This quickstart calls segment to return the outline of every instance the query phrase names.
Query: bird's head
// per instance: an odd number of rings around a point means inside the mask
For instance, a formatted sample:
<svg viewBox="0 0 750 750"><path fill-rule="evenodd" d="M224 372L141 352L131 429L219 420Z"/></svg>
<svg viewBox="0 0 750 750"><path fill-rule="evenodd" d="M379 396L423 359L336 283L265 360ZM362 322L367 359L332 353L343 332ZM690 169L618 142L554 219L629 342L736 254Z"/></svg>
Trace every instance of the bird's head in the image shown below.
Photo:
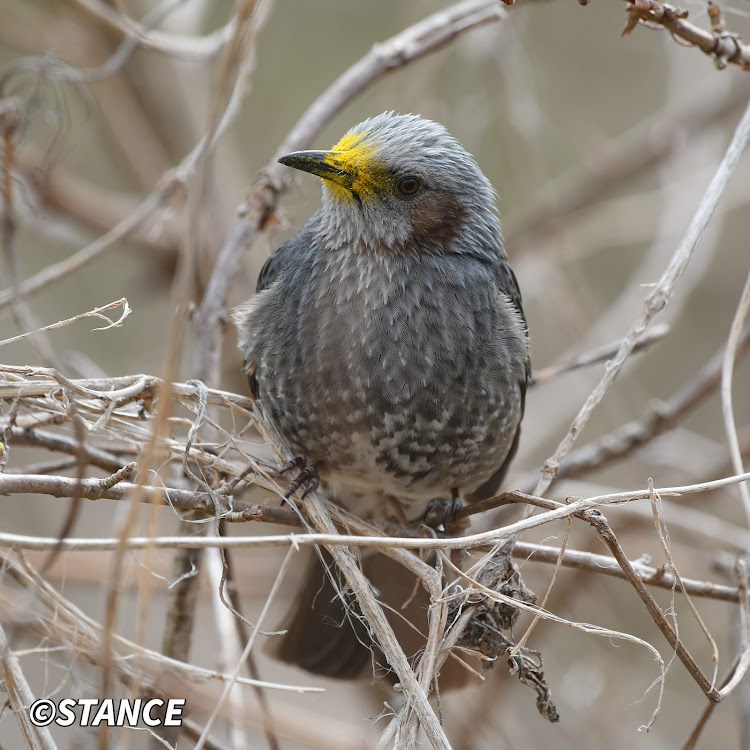
<svg viewBox="0 0 750 750"><path fill-rule="evenodd" d="M398 115L388 112L366 120L348 131L345 136L328 151L298 151L279 158L282 164L317 175L323 179L323 204L320 214L320 229L329 248L350 247L397 253L449 253L477 255L492 259L503 253L495 205L495 192L473 158L443 126L415 115Z"/></svg>

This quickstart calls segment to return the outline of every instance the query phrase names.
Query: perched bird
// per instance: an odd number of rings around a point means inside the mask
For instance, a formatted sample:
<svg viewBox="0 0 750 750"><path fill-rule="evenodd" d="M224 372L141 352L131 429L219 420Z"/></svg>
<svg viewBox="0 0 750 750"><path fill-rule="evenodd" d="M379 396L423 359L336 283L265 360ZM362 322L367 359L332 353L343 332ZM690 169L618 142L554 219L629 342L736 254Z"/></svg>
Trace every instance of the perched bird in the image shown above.
<svg viewBox="0 0 750 750"><path fill-rule="evenodd" d="M493 188L471 155L441 125L417 116L386 112L354 126L330 151L298 151L280 158L280 163L322 177L322 206L295 236L280 246L265 263L258 280L257 294L233 313L251 389L291 451L312 468L331 497L349 505L362 495L395 498L410 521L420 517L432 500L488 495L497 488L517 447L529 368L528 336L518 285L503 247ZM279 655L316 673L350 677L370 659L363 634L343 623L343 606L318 569L307 583Z"/></svg>

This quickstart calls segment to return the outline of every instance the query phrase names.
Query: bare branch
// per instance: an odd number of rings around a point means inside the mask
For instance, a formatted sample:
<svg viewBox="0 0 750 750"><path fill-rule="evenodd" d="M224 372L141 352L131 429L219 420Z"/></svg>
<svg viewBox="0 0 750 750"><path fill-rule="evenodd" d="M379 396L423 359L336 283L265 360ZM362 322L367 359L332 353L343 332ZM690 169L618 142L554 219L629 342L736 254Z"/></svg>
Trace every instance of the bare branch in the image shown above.
<svg viewBox="0 0 750 750"><path fill-rule="evenodd" d="M103 23L144 47L150 49L183 59L196 61L213 58L218 55L234 32L236 18L234 14L228 23L212 34L202 37L170 34L149 29L118 12L99 0L74 0L86 11Z"/></svg>
<svg viewBox="0 0 750 750"><path fill-rule="evenodd" d="M750 311L750 272L747 278L730 330L729 338L722 364L721 390L722 404L722 412L730 453L733 470L738 473L743 471L742 453L734 416L732 386L735 361L742 342L742 332ZM743 482L738 488L744 507L748 523L750 527L750 487Z"/></svg>
<svg viewBox="0 0 750 750"><path fill-rule="evenodd" d="M656 0L637 0L627 5L628 20L622 35L630 34L639 22L645 22L661 26L668 30L671 34L700 49L706 54L714 58L717 69L722 69L729 63L750 71L750 47L742 43L736 35L716 30L709 32L687 21L688 11Z"/></svg>
<svg viewBox="0 0 750 750"><path fill-rule="evenodd" d="M739 617L740 621L740 645L738 662L729 679L719 692L721 699L725 698L736 689L750 668L750 593L748 589L748 577L746 565L743 559L738 559L735 564L735 576L737 581L740 597Z"/></svg>
<svg viewBox="0 0 750 750"><path fill-rule="evenodd" d="M558 479L576 477L614 461L624 458L676 426L716 390L721 382L725 350L720 350L703 366L696 377L668 400L652 407L643 418L625 423L610 433L589 444L572 451L562 465L557 475ZM750 328L743 333L737 347L736 357L740 358L750 350ZM522 488L532 487L536 479L528 479L521 483Z"/></svg>
<svg viewBox="0 0 750 750"><path fill-rule="evenodd" d="M592 413L614 381L632 352L636 342L643 335L652 319L666 306L700 239L726 186L750 139L750 103L736 129L724 157L709 186L689 226L683 239L655 287L647 296L641 312L625 337L617 354L610 363L604 375L579 411L571 426L554 453L545 463L542 475L537 483L534 494L543 495L557 476L560 466L569 453Z"/></svg>
<svg viewBox="0 0 750 750"><path fill-rule="evenodd" d="M625 574L613 557L566 548L562 556L562 565L619 578L626 578ZM739 602L739 593L737 588L711 582L681 578L685 591L691 595L733 602ZM560 556L560 548L518 541L514 545L512 553L515 557L541 562L556 564ZM677 585L674 575L664 566L655 568L633 560L632 565L646 585L654 586L668 590L675 590Z"/></svg>
<svg viewBox="0 0 750 750"><path fill-rule="evenodd" d="M19 723L21 731L31 749L38 747L44 750L56 750L57 746L46 726L38 726L29 720L29 707L34 703L35 699L17 658L12 652L6 635L2 625L0 625L0 665L2 669L4 690L7 694L9 703Z"/></svg>
<svg viewBox="0 0 750 750"><path fill-rule="evenodd" d="M606 361L616 354L621 344L619 340L580 354L576 355L534 372L529 382L529 386L536 385L550 379L569 372ZM655 326L636 341L633 349L634 353L643 350L660 341L669 333L669 326L667 324Z"/></svg>
<svg viewBox="0 0 750 750"><path fill-rule="evenodd" d="M519 501L554 508L538 515L523 519L503 527L461 537L427 538L352 535L345 536L334 533L320 533L219 538L181 537L130 537L123 542L125 549L143 549L152 545L156 548L212 548L216 547L235 548L266 546L286 547L290 545L308 546L313 545L375 547L385 552L401 549L466 549L501 543L522 532L602 506L619 504L650 498L651 492L647 489L614 493L576 500L564 505L546 499L514 492ZM750 479L749 473L690 485L659 488L655 491L664 498L706 492ZM59 540L0 532L0 548L47 550ZM90 539L63 539L62 548L68 550L110 550L117 546L117 540L104 538ZM0 475L0 495L12 481L15 475ZM430 568L425 563L421 573Z"/></svg>
<svg viewBox="0 0 750 750"><path fill-rule="evenodd" d="M721 696L702 672L662 610L646 587L644 582L631 562L627 557L603 514L597 509L590 509L574 514L590 523L600 537L608 547L628 580L635 589L652 618L689 672L709 699L717 702L721 700ZM545 500L540 502L536 497L532 504L547 508L566 507L552 501Z"/></svg>

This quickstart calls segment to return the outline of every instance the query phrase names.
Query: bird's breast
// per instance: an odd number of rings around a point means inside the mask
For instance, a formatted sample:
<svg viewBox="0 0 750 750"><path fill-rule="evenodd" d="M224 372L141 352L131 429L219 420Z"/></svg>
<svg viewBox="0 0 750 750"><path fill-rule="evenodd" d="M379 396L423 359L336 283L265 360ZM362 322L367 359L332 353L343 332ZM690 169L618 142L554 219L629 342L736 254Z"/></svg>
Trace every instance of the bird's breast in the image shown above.
<svg viewBox="0 0 750 750"><path fill-rule="evenodd" d="M270 346L258 372L262 398L269 403L274 420L292 449L312 460L323 461L339 479L349 477L352 489L371 484L400 497L435 496L456 487L481 484L505 457L520 417L520 396L512 373L503 372L496 293L490 273L445 259L406 259L344 251L318 259L298 289L277 290L294 319L294 335L285 334L286 347Z"/></svg>

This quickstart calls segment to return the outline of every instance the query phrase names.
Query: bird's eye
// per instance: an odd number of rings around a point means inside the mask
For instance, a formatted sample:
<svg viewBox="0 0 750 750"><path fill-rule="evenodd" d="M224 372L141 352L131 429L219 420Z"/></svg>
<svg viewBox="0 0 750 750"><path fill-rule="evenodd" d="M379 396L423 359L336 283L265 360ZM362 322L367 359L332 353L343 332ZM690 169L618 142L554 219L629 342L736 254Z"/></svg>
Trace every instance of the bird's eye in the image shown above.
<svg viewBox="0 0 750 750"><path fill-rule="evenodd" d="M407 177L398 182L398 189L401 194L405 196L413 196L419 191L421 184L417 178L411 177Z"/></svg>

